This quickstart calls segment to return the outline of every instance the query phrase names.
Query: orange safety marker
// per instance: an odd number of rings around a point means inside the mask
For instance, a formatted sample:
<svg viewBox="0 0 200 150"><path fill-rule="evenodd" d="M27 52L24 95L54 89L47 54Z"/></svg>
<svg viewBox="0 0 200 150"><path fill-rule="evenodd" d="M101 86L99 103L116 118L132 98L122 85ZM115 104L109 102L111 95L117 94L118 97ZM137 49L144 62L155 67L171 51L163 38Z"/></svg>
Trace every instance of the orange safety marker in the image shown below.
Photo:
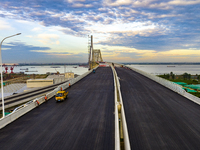
<svg viewBox="0 0 200 150"><path fill-rule="evenodd" d="M45 101L47 101L47 96L45 94Z"/></svg>
<svg viewBox="0 0 200 150"><path fill-rule="evenodd" d="M39 106L39 102L40 101L36 100L37 105Z"/></svg>

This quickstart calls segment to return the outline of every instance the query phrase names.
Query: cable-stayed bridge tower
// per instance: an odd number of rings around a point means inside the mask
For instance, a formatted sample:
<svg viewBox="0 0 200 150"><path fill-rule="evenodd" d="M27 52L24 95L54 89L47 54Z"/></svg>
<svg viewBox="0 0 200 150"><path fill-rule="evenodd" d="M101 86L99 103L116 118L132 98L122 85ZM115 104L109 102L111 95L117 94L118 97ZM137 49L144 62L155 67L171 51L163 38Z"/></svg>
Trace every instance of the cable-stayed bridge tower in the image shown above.
<svg viewBox="0 0 200 150"><path fill-rule="evenodd" d="M88 36L88 60L89 70L95 68L98 64L98 63L103 61L100 49L94 49L93 46L93 36L91 35L92 36Z"/></svg>

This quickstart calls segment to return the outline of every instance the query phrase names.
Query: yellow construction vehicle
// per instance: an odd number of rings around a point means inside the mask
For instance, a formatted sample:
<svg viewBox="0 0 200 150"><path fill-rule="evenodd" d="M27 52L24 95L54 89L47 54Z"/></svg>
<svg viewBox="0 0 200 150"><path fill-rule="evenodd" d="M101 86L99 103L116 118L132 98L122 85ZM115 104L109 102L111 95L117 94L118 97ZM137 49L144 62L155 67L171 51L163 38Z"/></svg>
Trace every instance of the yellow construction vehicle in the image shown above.
<svg viewBox="0 0 200 150"><path fill-rule="evenodd" d="M64 101L67 97L68 96L68 92L64 91L58 91L55 96L55 100L58 101Z"/></svg>

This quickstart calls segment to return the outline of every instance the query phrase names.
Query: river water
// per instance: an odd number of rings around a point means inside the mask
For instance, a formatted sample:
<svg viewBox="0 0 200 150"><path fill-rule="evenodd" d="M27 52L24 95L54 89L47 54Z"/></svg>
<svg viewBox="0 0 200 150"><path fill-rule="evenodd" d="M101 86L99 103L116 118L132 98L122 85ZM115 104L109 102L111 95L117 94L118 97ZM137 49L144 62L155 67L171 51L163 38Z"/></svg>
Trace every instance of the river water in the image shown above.
<svg viewBox="0 0 200 150"><path fill-rule="evenodd" d="M127 65L133 67L140 70L144 71L151 74L157 75L166 74L170 74L168 73L173 72L175 74L180 75L184 73L188 73L193 75L200 74L200 65Z"/></svg>
<svg viewBox="0 0 200 150"><path fill-rule="evenodd" d="M146 72L151 74L158 75L163 74L167 74L171 72L178 75L182 74L186 72L191 74L193 75L200 74L200 65L137 65L133 64L135 65L127 65L135 68ZM12 71L17 72L23 72L26 74L45 74L48 72L54 72L54 73L58 71L61 73L68 72L73 72L76 74L81 75L89 70L87 69L89 68L82 67L75 65L62 65L58 66L15 66L14 70ZM7 71L10 72L10 70ZM26 72L27 71L29 72Z"/></svg>
<svg viewBox="0 0 200 150"><path fill-rule="evenodd" d="M47 72L56 73L57 71L61 73L68 72L74 72L74 74L81 75L89 70L88 69L88 68L76 66L74 65L65 65L67 66L61 65L62 66L55 65L57 66L15 66L13 71L14 73L19 72L24 72L26 74L46 74ZM10 72L10 70L7 71Z"/></svg>

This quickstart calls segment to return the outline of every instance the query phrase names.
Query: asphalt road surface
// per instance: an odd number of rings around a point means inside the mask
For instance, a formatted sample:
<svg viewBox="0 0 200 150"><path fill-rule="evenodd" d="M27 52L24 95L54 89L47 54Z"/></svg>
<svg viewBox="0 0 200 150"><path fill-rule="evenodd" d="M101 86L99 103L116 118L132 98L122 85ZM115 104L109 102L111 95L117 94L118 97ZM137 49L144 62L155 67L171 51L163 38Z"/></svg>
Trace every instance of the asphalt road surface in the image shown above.
<svg viewBox="0 0 200 150"><path fill-rule="evenodd" d="M99 68L96 72L89 75L68 89L69 93L68 98L66 101L56 103L54 98L36 108L7 126L0 130L0 150L113 150L114 148L114 92L113 77L111 68Z"/></svg>
<svg viewBox="0 0 200 150"><path fill-rule="evenodd" d="M131 147L132 150L200 150L200 106L196 104L174 92L151 80L133 71L122 68L116 68L118 75L120 78L121 90L124 106L125 112L129 135Z"/></svg>

